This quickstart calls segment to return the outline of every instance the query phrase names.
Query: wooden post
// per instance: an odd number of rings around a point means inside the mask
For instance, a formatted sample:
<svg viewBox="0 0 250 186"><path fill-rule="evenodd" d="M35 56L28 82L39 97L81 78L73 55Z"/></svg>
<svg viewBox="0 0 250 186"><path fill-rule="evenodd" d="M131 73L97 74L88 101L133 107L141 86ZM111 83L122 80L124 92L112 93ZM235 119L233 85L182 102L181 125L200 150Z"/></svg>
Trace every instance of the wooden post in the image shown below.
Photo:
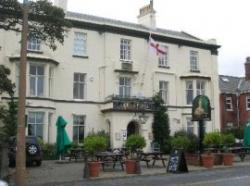
<svg viewBox="0 0 250 186"><path fill-rule="evenodd" d="M17 143L16 164L16 185L19 186L26 186L27 184L26 162L25 145L25 113L26 91L26 74L27 52L27 46L28 24L28 5L27 5L25 0L24 0L23 9L23 23L22 27L21 44L21 54L20 69L19 84L19 88L18 109L18 115L17 136Z"/></svg>

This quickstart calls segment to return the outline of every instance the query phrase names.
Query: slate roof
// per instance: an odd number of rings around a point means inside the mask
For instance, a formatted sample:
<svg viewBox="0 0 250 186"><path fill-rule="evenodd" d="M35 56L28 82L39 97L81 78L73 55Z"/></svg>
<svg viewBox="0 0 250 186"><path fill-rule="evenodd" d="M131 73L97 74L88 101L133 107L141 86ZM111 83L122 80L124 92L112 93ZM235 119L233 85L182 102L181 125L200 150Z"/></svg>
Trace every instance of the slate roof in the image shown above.
<svg viewBox="0 0 250 186"><path fill-rule="evenodd" d="M142 31L147 32L152 32L152 33L170 37L176 38L193 41L196 42L203 43L211 45L213 45L213 43L210 43L200 39L185 32L181 31L181 32L170 30L160 28L152 29L149 28L140 24L137 24L123 21L106 18L95 16L80 13L72 12L68 11L66 14L66 17L71 20L75 20L85 22L93 23L102 25L106 25L115 26L121 28L125 28L129 29Z"/></svg>
<svg viewBox="0 0 250 186"><path fill-rule="evenodd" d="M221 93L234 94L238 91L243 92L247 87L249 91L250 89L250 82L245 80L245 78L239 77L230 76L220 75L219 78L219 88L221 92Z"/></svg>

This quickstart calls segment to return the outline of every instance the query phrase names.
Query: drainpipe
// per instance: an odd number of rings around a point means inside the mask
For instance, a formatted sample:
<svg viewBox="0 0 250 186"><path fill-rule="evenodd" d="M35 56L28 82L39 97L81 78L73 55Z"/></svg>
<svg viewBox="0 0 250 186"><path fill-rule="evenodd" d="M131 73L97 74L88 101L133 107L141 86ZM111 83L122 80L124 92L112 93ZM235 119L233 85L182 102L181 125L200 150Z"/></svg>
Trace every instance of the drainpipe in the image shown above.
<svg viewBox="0 0 250 186"><path fill-rule="evenodd" d="M242 81L242 79L240 79L238 86L236 90L236 98L237 104L236 102L237 106L236 104L237 110L237 123L239 129L240 126L240 115L239 104L240 92L240 88Z"/></svg>

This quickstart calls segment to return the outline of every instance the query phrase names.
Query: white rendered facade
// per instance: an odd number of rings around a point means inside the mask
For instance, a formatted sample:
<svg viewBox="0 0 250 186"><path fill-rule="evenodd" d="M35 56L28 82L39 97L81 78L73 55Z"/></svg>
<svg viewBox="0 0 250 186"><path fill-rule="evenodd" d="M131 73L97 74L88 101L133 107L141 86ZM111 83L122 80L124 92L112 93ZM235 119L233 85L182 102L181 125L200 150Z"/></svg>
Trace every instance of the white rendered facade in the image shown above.
<svg viewBox="0 0 250 186"><path fill-rule="evenodd" d="M187 103L187 91L193 98L198 94L204 94L208 96L211 102L213 120L206 122L206 131L220 130L219 115L219 93L218 86L217 45L203 41L182 32L170 32L159 30L151 30L140 25L120 22L68 12L67 17L73 21L73 27L68 33L63 45L58 44L58 49L54 52L42 43L40 47L34 46L36 50L28 52L26 113L28 117L27 134L31 133L41 136L45 142L52 143L56 142L56 120L59 115L63 116L68 123L66 129L70 138L78 142L80 137L79 133L83 132L85 137L91 131L105 130L111 134L111 147L121 147L124 142L129 123L136 123L138 132L146 138L147 142L146 150L149 150L152 139L152 126L153 116L150 109L142 110L135 110L135 107L129 108L133 103L143 101L143 98L150 98L161 90L164 96L168 110L171 133L181 129L190 130L197 134L197 123L189 121L191 117L191 105ZM0 63L11 69L11 80L17 84L18 74L18 66L20 59L20 34L9 31L8 32L0 30ZM155 40L167 48L167 56L159 62L159 57L148 51L148 40L150 31ZM127 95L128 97L119 103L119 98L113 95ZM143 114L147 116L145 124L138 122ZM2 100L8 100L3 94ZM190 56L196 54L195 60Z"/></svg>

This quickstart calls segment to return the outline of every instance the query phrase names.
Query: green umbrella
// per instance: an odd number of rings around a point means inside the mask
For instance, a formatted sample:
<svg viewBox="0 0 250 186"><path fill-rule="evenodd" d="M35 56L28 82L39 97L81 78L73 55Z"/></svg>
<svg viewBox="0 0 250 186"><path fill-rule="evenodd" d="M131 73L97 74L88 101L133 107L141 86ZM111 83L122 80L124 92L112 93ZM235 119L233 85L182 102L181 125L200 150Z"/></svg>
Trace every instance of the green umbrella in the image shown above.
<svg viewBox="0 0 250 186"><path fill-rule="evenodd" d="M64 154L68 147L70 147L71 143L71 141L70 141L65 129L65 127L67 124L67 123L62 116L59 116L56 123L57 129L57 138L56 142L57 150L57 154L60 155L60 159L61 157L61 155Z"/></svg>
<svg viewBox="0 0 250 186"><path fill-rule="evenodd" d="M250 147L250 118L248 118L247 121L246 128L245 126L244 133L244 146L249 147Z"/></svg>

